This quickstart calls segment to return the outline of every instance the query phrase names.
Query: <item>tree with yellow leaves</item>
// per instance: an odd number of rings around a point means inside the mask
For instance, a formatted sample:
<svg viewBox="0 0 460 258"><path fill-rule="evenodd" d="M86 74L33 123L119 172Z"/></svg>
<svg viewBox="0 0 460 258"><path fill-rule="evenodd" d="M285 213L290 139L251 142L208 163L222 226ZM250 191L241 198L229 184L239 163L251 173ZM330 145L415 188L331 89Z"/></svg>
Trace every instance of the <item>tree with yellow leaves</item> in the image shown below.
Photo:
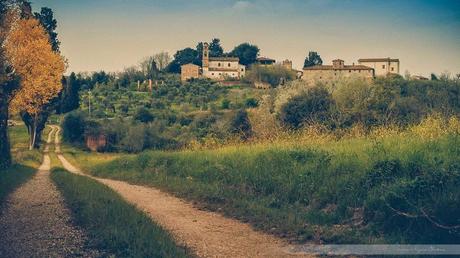
<svg viewBox="0 0 460 258"><path fill-rule="evenodd" d="M30 18L18 20L13 26L9 34L5 44L5 51L8 59L14 69L16 74L20 77L20 87L14 94L10 107L13 112L25 111L32 116L32 122L28 127L30 137L29 148L32 149L35 144L36 139L37 123L39 113L45 104L58 95L62 88L61 78L65 70L65 62L64 58L52 50L48 35L37 19Z"/></svg>

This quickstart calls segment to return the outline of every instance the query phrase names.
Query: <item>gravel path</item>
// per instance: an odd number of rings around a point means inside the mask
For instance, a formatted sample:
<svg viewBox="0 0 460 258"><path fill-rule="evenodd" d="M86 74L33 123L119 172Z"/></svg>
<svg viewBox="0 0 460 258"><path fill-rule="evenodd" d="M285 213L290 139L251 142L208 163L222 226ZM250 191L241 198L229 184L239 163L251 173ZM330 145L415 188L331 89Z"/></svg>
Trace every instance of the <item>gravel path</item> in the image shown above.
<svg viewBox="0 0 460 258"><path fill-rule="evenodd" d="M69 210L65 207L63 199L50 177L50 158L47 153L50 145L46 144L43 162L35 176L10 195L0 216L0 257L4 258L11 257L96 257L100 255L96 250L86 250L84 246L86 239L84 233L80 230L72 226L71 218ZM51 136L55 131L54 127L48 137L48 143L51 143Z"/></svg>
<svg viewBox="0 0 460 258"><path fill-rule="evenodd" d="M178 243L186 246L190 248L200 257L289 257L295 254L290 252L294 247L289 245L284 241L274 236L255 231L249 225L236 220L224 217L217 213L197 209L190 204L180 199L151 187L132 185L125 182L107 179L92 177L94 179L108 186L120 194L123 198L148 214L152 220L158 223L164 228L172 233ZM63 155L59 153L58 158L66 169L73 173L85 175L77 168L67 161ZM308 255L298 253L296 257Z"/></svg>

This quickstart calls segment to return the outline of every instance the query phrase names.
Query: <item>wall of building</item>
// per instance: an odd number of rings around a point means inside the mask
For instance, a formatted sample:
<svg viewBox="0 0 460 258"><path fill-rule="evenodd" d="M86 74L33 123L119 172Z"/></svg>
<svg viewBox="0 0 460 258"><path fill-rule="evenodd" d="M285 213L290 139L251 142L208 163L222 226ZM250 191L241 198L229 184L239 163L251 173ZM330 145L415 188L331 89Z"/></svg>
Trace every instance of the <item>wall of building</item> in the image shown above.
<svg viewBox="0 0 460 258"><path fill-rule="evenodd" d="M340 79L353 77L367 79L373 79L374 75L372 70L352 70L354 69L346 70L307 70L309 69L303 71L302 79L308 82L308 84L314 85L320 82L326 84L333 83L339 81Z"/></svg>
<svg viewBox="0 0 460 258"><path fill-rule="evenodd" d="M210 67L208 68L203 68L203 75L204 77L216 80L223 80L227 78L240 78L244 76L245 74L245 66L240 64L237 63L239 62L227 62L229 61L222 62L221 60L221 66L219 66L217 61L211 61L210 63ZM224 68L222 65L225 64Z"/></svg>
<svg viewBox="0 0 460 258"><path fill-rule="evenodd" d="M200 76L200 67L196 65L190 64L185 65L181 66L181 81L186 81L192 78L199 78Z"/></svg>
<svg viewBox="0 0 460 258"><path fill-rule="evenodd" d="M400 71L399 62L393 61L362 61L358 64L373 68L375 71L375 75L378 76L385 76L389 73L392 73L399 74Z"/></svg>

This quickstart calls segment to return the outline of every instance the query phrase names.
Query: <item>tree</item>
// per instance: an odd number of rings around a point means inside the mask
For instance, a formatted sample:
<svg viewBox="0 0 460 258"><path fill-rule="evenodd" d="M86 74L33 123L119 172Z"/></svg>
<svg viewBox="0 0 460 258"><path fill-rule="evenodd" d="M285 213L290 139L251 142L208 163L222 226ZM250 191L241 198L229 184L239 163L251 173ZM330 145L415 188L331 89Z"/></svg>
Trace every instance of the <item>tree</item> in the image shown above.
<svg viewBox="0 0 460 258"><path fill-rule="evenodd" d="M231 133L236 134L238 134L241 138L245 140L249 138L250 137L252 133L252 129L248 115L248 113L243 109L239 109L235 115L235 116L231 122L230 129Z"/></svg>
<svg viewBox="0 0 460 258"><path fill-rule="evenodd" d="M256 45L252 45L248 43L242 43L234 48L229 54L232 56L238 57L241 64L242 64L247 66L256 62L257 57L259 53L259 49Z"/></svg>
<svg viewBox="0 0 460 258"><path fill-rule="evenodd" d="M53 51L58 52L59 52L60 41L59 41L57 37L58 35L55 31L57 27L57 22L55 18L54 20L53 10L47 7L42 7L40 13L34 13L35 18L40 21L40 22L48 34Z"/></svg>
<svg viewBox="0 0 460 258"><path fill-rule="evenodd" d="M18 78L14 73L14 69L10 64L5 53L4 44L7 38L13 16L8 7L6 1L0 1L0 170L9 167L11 164L12 158L11 160L10 146L8 134L8 127L9 107L11 99L15 90L18 88L19 84Z"/></svg>
<svg viewBox="0 0 460 258"><path fill-rule="evenodd" d="M281 122L287 126L293 128L299 128L306 123L314 123L321 122L319 123L327 122L330 116L334 102L330 93L323 87L318 86L310 89L309 91L300 95L293 97L281 108L280 115Z"/></svg>
<svg viewBox="0 0 460 258"><path fill-rule="evenodd" d="M159 70L157 66L157 64L154 57L152 56L151 56L143 59L140 64L141 71L142 71L146 79L153 79L157 77L159 72Z"/></svg>
<svg viewBox="0 0 460 258"><path fill-rule="evenodd" d="M139 108L134 116L134 120L139 121L143 123L149 123L153 121L154 119L154 117L152 113L147 109L143 107L142 107L140 108Z"/></svg>
<svg viewBox="0 0 460 258"><path fill-rule="evenodd" d="M63 77L63 84L64 88L62 92L61 91L60 101L58 109L59 114L60 113L66 113L76 109L79 107L80 99L79 93L80 89L80 82L75 73L73 71L68 78Z"/></svg>
<svg viewBox="0 0 460 258"><path fill-rule="evenodd" d="M42 8L40 13L34 13L34 16L40 23L46 31L47 33L54 52L59 53L59 47L60 43L57 38L57 34L55 31L57 27L57 22L53 16L53 11L49 8L45 7ZM34 146L35 148L39 148L41 141L41 134L44 129L49 116L52 112L59 109L59 97L57 97L44 105L42 109L37 116L38 123L36 127L37 128L36 135L36 140ZM32 115L24 111L20 112L22 119L27 127L31 128L32 125L30 124L33 120ZM22 3L24 4L23 18L27 19L32 17L31 10L29 2L26 1Z"/></svg>
<svg viewBox="0 0 460 258"><path fill-rule="evenodd" d="M63 57L53 51L47 33L36 19L32 19L19 20L11 30L5 46L7 56L15 70L16 74L20 77L21 81L19 90L15 92L11 105L12 110L19 111L23 111L29 113L33 121L28 127L30 133L30 141L29 148L32 149L35 144L39 115L45 105L58 95L62 88L61 78L65 68L65 63Z"/></svg>
<svg viewBox="0 0 460 258"><path fill-rule="evenodd" d="M155 62L157 66L158 70L163 71L169 64L172 60L172 59L168 52L161 52L153 55L153 59Z"/></svg>
<svg viewBox="0 0 460 258"><path fill-rule="evenodd" d="M307 67L318 65L322 65L323 62L320 56L317 52L312 51L311 50L305 60L304 64L304 68Z"/></svg>
<svg viewBox="0 0 460 258"><path fill-rule="evenodd" d="M172 73L180 73L180 66L186 64L192 63L197 64L197 60L198 52L194 49L190 48L186 48L176 52L174 56L174 60L169 64L167 70Z"/></svg>
<svg viewBox="0 0 460 258"><path fill-rule="evenodd" d="M220 39L215 38L210 42L209 47L209 56L212 57L219 57L223 56L224 51L223 50L220 43Z"/></svg>

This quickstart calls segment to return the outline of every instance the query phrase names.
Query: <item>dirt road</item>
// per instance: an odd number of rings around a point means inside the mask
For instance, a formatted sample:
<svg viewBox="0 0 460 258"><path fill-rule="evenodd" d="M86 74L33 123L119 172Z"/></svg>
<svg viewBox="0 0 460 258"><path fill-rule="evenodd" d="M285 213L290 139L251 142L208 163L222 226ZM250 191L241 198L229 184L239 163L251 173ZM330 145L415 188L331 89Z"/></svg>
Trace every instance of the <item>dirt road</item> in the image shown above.
<svg viewBox="0 0 460 258"><path fill-rule="evenodd" d="M84 233L80 230L72 225L69 211L64 204L64 200L50 178L50 159L48 152L50 148L51 138L56 129L54 127L48 136L47 144L44 149L45 154L42 163L34 177L14 191L8 198L0 218L0 257L4 258L11 257L96 257L100 254L94 250L87 250L84 245L86 240Z"/></svg>
<svg viewBox="0 0 460 258"><path fill-rule="evenodd" d="M241 222L236 220L224 217L217 213L197 209L190 204L178 198L154 188L132 185L125 182L107 179L92 177L94 179L108 186L120 194L123 198L148 214L152 220L159 224L173 235L178 243L185 245L190 248L200 257L288 257L295 256L289 253L292 247L282 240L274 236L253 230L250 225ZM83 174L79 169L68 162L62 154L58 154L59 159L68 171L78 174ZM56 136L56 145L59 145L59 140ZM302 255L295 255L298 257Z"/></svg>

